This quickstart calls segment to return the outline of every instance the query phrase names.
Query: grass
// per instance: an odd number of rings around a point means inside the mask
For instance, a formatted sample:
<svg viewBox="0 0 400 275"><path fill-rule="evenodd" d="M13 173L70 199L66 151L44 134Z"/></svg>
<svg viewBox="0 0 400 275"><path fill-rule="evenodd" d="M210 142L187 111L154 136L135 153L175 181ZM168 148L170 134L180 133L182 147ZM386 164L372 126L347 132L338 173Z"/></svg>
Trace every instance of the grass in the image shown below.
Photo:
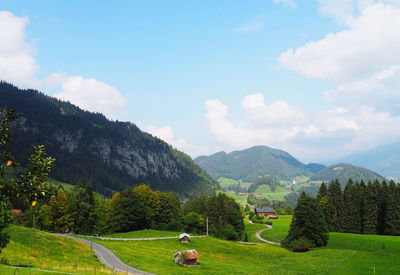
<svg viewBox="0 0 400 275"><path fill-rule="evenodd" d="M241 187L248 189L247 188L253 183L247 182L242 181L244 180L237 180L229 178L223 177L219 177L217 181L218 181L222 189L223 188L228 188L230 186L234 185L238 183L240 183Z"/></svg>
<svg viewBox="0 0 400 275"><path fill-rule="evenodd" d="M248 242L255 243L265 243L263 242L257 238L256 237L256 233L261 230L266 228L266 226L262 224L253 223L249 223L247 216L244 221L245 225L245 232L247 233L248 237Z"/></svg>
<svg viewBox="0 0 400 275"><path fill-rule="evenodd" d="M240 204L242 204L242 205L247 203L247 196L240 196L233 193L222 191L217 191L223 193L232 198Z"/></svg>
<svg viewBox="0 0 400 275"><path fill-rule="evenodd" d="M277 186L275 191L274 193L271 189L271 186L267 185L262 185L257 188L257 190L253 192L256 193L260 193L262 197L268 198L270 200L278 200L283 201L285 196L291 192L291 191L281 187L282 186Z"/></svg>
<svg viewBox="0 0 400 275"><path fill-rule="evenodd" d="M112 271L103 267L103 265L99 262L89 246L77 241L61 236L44 232L35 229L35 257L32 256L32 229L18 226L12 226L5 231L11 236L8 246L1 251L0 258L3 263L7 261L8 265L0 264L0 274L12 274L16 270L11 267L20 265L27 267L29 262L30 268L66 272L74 272L74 265L76 262L76 272L82 274L93 274L96 268L97 274L112 274ZM29 271L21 269L22 274L28 274ZM32 271L35 275L39 271Z"/></svg>
<svg viewBox="0 0 400 275"><path fill-rule="evenodd" d="M141 230L139 231L135 231L123 233L116 233L107 235L104 237L119 238L144 238L165 237L178 237L182 232L165 231L157 230Z"/></svg>
<svg viewBox="0 0 400 275"><path fill-rule="evenodd" d="M285 238L289 230L290 224L292 219L292 215L279 215L277 220L272 220L273 224L273 228L269 230L265 231L261 233L261 237L267 240L275 242L279 242Z"/></svg>
<svg viewBox="0 0 400 275"><path fill-rule="evenodd" d="M139 269L159 274L299 274L322 273L332 268L336 263L344 260L352 255L352 251L321 250L304 253L293 253L283 248L267 245L251 245L241 244L234 242L221 240L210 237L192 239L190 244L180 244L178 240L134 241L123 242L115 241L95 241L111 249L125 262ZM189 249L196 249L200 256L198 267L184 268L177 265L173 262L173 255L178 251L186 250Z"/></svg>

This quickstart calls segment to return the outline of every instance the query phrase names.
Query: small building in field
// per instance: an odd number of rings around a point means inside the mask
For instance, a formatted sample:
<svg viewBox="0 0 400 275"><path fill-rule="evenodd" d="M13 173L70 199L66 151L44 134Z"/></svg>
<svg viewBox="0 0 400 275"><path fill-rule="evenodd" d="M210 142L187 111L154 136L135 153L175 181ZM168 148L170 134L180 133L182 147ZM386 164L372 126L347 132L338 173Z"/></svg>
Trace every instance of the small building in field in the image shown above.
<svg viewBox="0 0 400 275"><path fill-rule="evenodd" d="M267 217L272 216L276 216L275 213L274 209L270 207L266 208L255 208L255 211L256 215L261 216L265 216Z"/></svg>
<svg viewBox="0 0 400 275"><path fill-rule="evenodd" d="M182 233L182 235L181 233L179 237L180 239L180 243L189 243L190 241L190 235L186 233Z"/></svg>
<svg viewBox="0 0 400 275"><path fill-rule="evenodd" d="M195 249L191 249L193 250L189 250L181 251L177 252L174 256L174 261L175 263L185 267L186 266L196 266L198 265L197 260L199 257L199 255Z"/></svg>

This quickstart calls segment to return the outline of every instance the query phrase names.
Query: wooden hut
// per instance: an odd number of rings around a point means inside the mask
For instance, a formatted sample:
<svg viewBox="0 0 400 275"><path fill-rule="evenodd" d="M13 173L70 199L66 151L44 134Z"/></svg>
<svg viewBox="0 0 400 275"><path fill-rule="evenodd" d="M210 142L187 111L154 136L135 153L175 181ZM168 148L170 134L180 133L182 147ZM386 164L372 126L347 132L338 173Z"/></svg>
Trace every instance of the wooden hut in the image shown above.
<svg viewBox="0 0 400 275"><path fill-rule="evenodd" d="M182 233L182 235L181 233L179 237L180 239L180 243L189 243L190 241L190 235L189 235L186 233Z"/></svg>
<svg viewBox="0 0 400 275"><path fill-rule="evenodd" d="M193 250L178 251L174 256L174 259L175 263L185 267L188 266L196 266L198 265L197 260L199 257L199 255L195 249L191 249Z"/></svg>
<svg viewBox="0 0 400 275"><path fill-rule="evenodd" d="M255 211L256 215L261 216L265 216L272 219L277 219L277 217L273 208L269 207L267 208L255 208Z"/></svg>

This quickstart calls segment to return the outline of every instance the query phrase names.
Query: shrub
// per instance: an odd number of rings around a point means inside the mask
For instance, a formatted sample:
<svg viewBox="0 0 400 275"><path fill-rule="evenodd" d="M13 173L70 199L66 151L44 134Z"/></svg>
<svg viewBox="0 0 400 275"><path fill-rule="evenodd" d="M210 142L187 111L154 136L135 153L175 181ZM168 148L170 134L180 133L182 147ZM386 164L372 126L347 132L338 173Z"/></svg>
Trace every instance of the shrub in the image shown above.
<svg viewBox="0 0 400 275"><path fill-rule="evenodd" d="M286 243L288 242L283 241L281 245L287 248L293 252L304 252L309 251L309 250L311 246L310 241L304 238L301 238L297 240L291 240L293 241Z"/></svg>

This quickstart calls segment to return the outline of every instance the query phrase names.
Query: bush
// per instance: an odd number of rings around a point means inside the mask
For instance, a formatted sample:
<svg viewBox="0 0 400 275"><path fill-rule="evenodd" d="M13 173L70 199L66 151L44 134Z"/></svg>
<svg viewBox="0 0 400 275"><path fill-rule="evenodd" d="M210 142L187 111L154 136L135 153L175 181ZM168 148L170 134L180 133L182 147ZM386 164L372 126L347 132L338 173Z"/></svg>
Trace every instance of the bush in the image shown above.
<svg viewBox="0 0 400 275"><path fill-rule="evenodd" d="M233 228L230 224L226 224L222 230L221 234L221 238L227 240L239 240L239 235Z"/></svg>
<svg viewBox="0 0 400 275"><path fill-rule="evenodd" d="M304 252L309 251L309 250L311 246L310 241L304 238L299 238L301 239L295 240L290 241L292 242L282 241L281 245L286 248L292 251L293 252Z"/></svg>

